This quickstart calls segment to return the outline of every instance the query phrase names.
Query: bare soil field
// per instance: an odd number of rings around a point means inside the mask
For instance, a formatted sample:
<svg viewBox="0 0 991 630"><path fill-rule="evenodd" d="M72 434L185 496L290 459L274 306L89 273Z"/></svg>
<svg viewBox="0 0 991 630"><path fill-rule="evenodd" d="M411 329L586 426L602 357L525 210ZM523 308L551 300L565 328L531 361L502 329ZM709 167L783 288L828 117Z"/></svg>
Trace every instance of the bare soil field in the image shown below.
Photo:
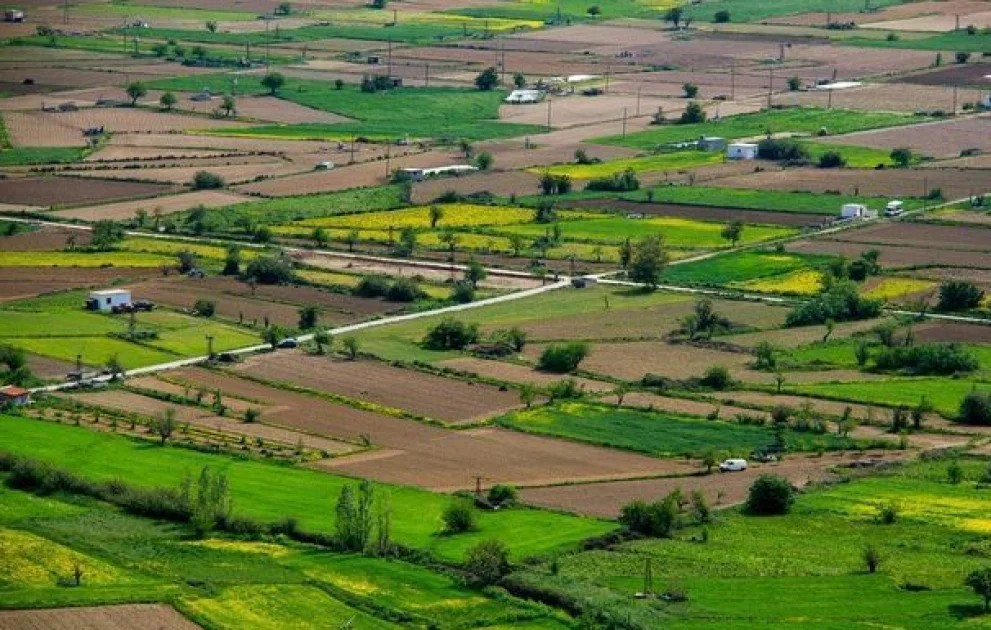
<svg viewBox="0 0 991 630"><path fill-rule="evenodd" d="M991 26L991 11L986 11L957 16L953 15L942 15L926 16L913 18L872 23L870 27L895 31L914 31L950 32L956 29L958 21L961 26L975 26L979 28L986 28Z"/></svg>
<svg viewBox="0 0 991 630"><path fill-rule="evenodd" d="M422 181L414 184L413 199L415 203L429 203L447 192L452 191L465 195L486 191L500 196L537 194L539 187L539 177L531 173L519 171L492 171L468 175L463 177L451 177Z"/></svg>
<svg viewBox="0 0 991 630"><path fill-rule="evenodd" d="M615 210L624 213L639 213L651 216L659 216L680 217L705 221L733 222L738 220L748 223L800 227L821 223L823 217L820 215L715 207L652 203L643 203L618 200L583 200L565 203L566 207Z"/></svg>
<svg viewBox="0 0 991 630"><path fill-rule="evenodd" d="M829 94L832 90L832 107L852 110L869 111L913 113L921 110L926 111L941 110L945 112L953 112L953 91L951 87L913 85L908 83L892 82L870 83L857 87L834 90L822 89L778 94L773 101L778 104L811 106L824 108L829 107L830 100ZM957 106L961 108L964 102L977 100L977 91L959 90Z"/></svg>
<svg viewBox="0 0 991 630"><path fill-rule="evenodd" d="M213 413L205 409L192 406L179 405L165 402L157 399L122 390L109 390L100 392L65 394L66 398L93 405L115 410L122 410L153 418L158 417L166 411L170 409L175 412L177 422L190 422L198 418L211 417Z"/></svg>
<svg viewBox="0 0 991 630"><path fill-rule="evenodd" d="M26 79L34 79L35 86L59 90L74 88L85 88L100 85L106 85L124 81L125 76L120 67L101 71L76 68L39 67L27 69L0 69L0 82L22 83ZM128 73L128 79L132 81L146 81L157 78L153 75L148 75L141 73ZM64 101L58 101L53 104Z"/></svg>
<svg viewBox="0 0 991 630"><path fill-rule="evenodd" d="M135 180L176 184L190 183L197 172L206 170L221 176L229 184L234 184L253 181L259 178L276 177L302 171L304 167L273 158L273 161L260 163L217 166L198 165L194 166L108 170L102 169L74 170L65 170L61 173L78 177L126 180Z"/></svg>
<svg viewBox="0 0 991 630"><path fill-rule="evenodd" d="M604 308L599 311L528 322L521 325L528 335L530 341L551 341L577 339L602 340L660 339L679 327L681 319L692 311L696 300L693 296L679 295L666 302L642 309L615 311ZM713 300L715 310L729 317L735 325L769 328L783 324L787 309L753 302L718 300ZM593 345L593 355L596 349Z"/></svg>
<svg viewBox="0 0 991 630"><path fill-rule="evenodd" d="M909 19L921 16L936 15L963 15L987 10L986 2L979 0L926 0L893 5L868 13L830 13L830 19L838 22L873 23ZM769 19L766 23L773 23L815 26L824 26L827 21L827 13L804 13ZM962 19L961 23L966 24Z"/></svg>
<svg viewBox="0 0 991 630"><path fill-rule="evenodd" d="M926 323L915 327L914 331L916 340L930 342L959 342L991 344L991 325L984 325L968 324L957 322L944 322Z"/></svg>
<svg viewBox="0 0 991 630"><path fill-rule="evenodd" d="M513 40L522 40L560 42L577 45L575 47L600 46L615 46L619 44L627 46L644 46L665 43L670 41L670 35L659 30L605 25L577 25L563 28L550 29L511 36L506 39Z"/></svg>
<svg viewBox="0 0 991 630"><path fill-rule="evenodd" d="M754 347L760 342L765 340L779 347L790 348L821 341L826 334L827 328L823 325L799 327L716 337L717 341L748 347ZM830 337L834 339L842 338L861 332L869 330L877 325L877 320L867 320L863 321L837 323Z"/></svg>
<svg viewBox="0 0 991 630"><path fill-rule="evenodd" d="M439 367L449 368L471 373L484 377L496 379L503 381L522 384L529 383L544 386L560 381L562 376L540 372L526 366L491 360L467 357L441 361ZM589 393L599 393L612 391L615 387L611 384L584 378L576 378L577 384Z"/></svg>
<svg viewBox="0 0 991 630"><path fill-rule="evenodd" d="M0 250L9 251L24 251L59 250L67 247L70 235L75 237L75 244L80 247L89 244L92 235L87 231L51 226L43 226L28 232L23 232L10 236L0 237Z"/></svg>
<svg viewBox="0 0 991 630"><path fill-rule="evenodd" d="M53 379L61 380L65 378L68 373L75 370L75 364L33 354L25 354L27 366L33 375L42 379Z"/></svg>
<svg viewBox="0 0 991 630"><path fill-rule="evenodd" d="M375 186L387 182L386 162L382 161L342 167L327 171L314 172L245 185L238 188L243 192L275 197L333 191L365 186ZM458 162L445 152L430 152L393 158L389 164L390 172L400 168L411 167L424 168L450 165Z"/></svg>
<svg viewBox="0 0 991 630"><path fill-rule="evenodd" d="M991 65L983 63L974 63L970 64L959 64L930 71L907 75L898 80L905 83L924 85L970 87L981 89L986 89L991 85L991 81L987 77L991 72Z"/></svg>
<svg viewBox="0 0 991 630"><path fill-rule="evenodd" d="M572 145L555 145L545 146L539 142L527 149L525 139L508 139L477 144L477 150L490 152L495 160L496 168L503 170L521 169L536 166L575 162L575 150L584 150L589 158L604 160L637 156L641 152L623 147L582 143L576 143Z"/></svg>
<svg viewBox="0 0 991 630"><path fill-rule="evenodd" d="M201 630L200 626L189 621L169 606L161 604L128 604L96 607L77 607L58 609L47 609L0 611L0 627L12 630L61 630L67 628L78 630L148 630L153 628L161 630Z"/></svg>
<svg viewBox="0 0 991 630"><path fill-rule="evenodd" d="M940 281L949 280L961 280L975 283L982 287L987 292L991 295L991 265L986 265L987 269L949 268L926 268L912 271L911 275L918 277Z"/></svg>
<svg viewBox="0 0 991 630"><path fill-rule="evenodd" d="M769 409L781 405L797 409L804 404L811 404L813 412L830 417L839 418L844 412L848 406L853 416L860 420L867 420L871 419L876 422L883 422L889 419L890 413L885 407L853 404L848 403L801 396L744 391L714 392L713 397L728 404L734 404L758 407Z"/></svg>
<svg viewBox="0 0 991 630"><path fill-rule="evenodd" d="M328 150L337 143L322 141L284 140L272 140L248 138L181 134L126 134L112 137L108 145L114 147L152 147L162 149L170 148L183 149L197 149L215 151L232 151L274 153L307 153Z"/></svg>
<svg viewBox="0 0 991 630"><path fill-rule="evenodd" d="M937 158L954 158L959 156L963 150L974 149L986 152L991 150L991 117L976 117L910 126L862 132L828 138L822 141L829 143L842 144L889 149L908 147L918 153Z"/></svg>
<svg viewBox="0 0 991 630"><path fill-rule="evenodd" d="M48 120L36 113L12 112L3 113L3 120L9 134L12 144L17 146L54 147L81 147L86 145L86 139L78 129L70 126L58 124L54 121Z"/></svg>
<svg viewBox="0 0 991 630"><path fill-rule="evenodd" d="M817 239L790 243L786 247L787 251L802 253L835 255L856 258L869 249L877 249L880 253L879 261L885 268L894 269L906 267L933 266L966 267L980 269L991 269L991 260L986 253L979 252L957 251L890 246Z"/></svg>
<svg viewBox="0 0 991 630"><path fill-rule="evenodd" d="M991 230L983 227L953 226L900 221L869 225L860 229L844 231L832 236L826 236L826 240L835 240L862 243L871 243L924 249L929 248L944 250L976 251L991 252Z"/></svg>
<svg viewBox="0 0 991 630"><path fill-rule="evenodd" d="M0 180L0 203L22 203L37 206L70 205L151 196L169 191L170 187L158 184L57 177L10 179Z"/></svg>
<svg viewBox="0 0 991 630"><path fill-rule="evenodd" d="M24 115L36 117L47 125L55 125L74 128L81 132L85 129L102 126L110 133L158 133L183 131L192 129L241 128L247 124L201 116L191 116L141 108L118 107L114 108L92 108L71 112L48 113L44 112L28 113Z"/></svg>
<svg viewBox="0 0 991 630"><path fill-rule="evenodd" d="M241 96L236 99L236 117L287 124L314 123L335 124L349 121L347 117L310 108L288 101L267 96ZM220 108L221 98L215 98L208 101L190 101L190 94L180 93L177 109L207 115ZM145 98L152 102L157 102L162 93L153 91Z"/></svg>
<svg viewBox="0 0 991 630"><path fill-rule="evenodd" d="M208 208L215 208L250 201L248 197L225 191L197 191L175 195L159 197L145 202L139 201L122 202L77 208L56 212L53 216L93 221L108 219L121 221L132 219L138 209L144 209L151 215L156 211L164 216L202 205Z"/></svg>
<svg viewBox="0 0 991 630"><path fill-rule="evenodd" d="M604 448L494 428L483 428L455 432L450 430L430 442L402 451L395 450L319 461L312 465L321 469L402 484L414 484L436 491L448 492L473 488L475 475L483 475L493 483L506 483L522 487L555 483L628 478L649 475L685 474L695 469L691 463L675 460L665 460Z"/></svg>
<svg viewBox="0 0 991 630"><path fill-rule="evenodd" d="M124 162L133 163L146 160L185 159L193 160L197 159L220 158L237 154L233 152L218 151L199 149L187 149L169 148L116 146L108 145L92 153L85 158L83 162L92 163L101 163Z"/></svg>
<svg viewBox="0 0 991 630"><path fill-rule="evenodd" d="M832 453L820 458L800 456L791 456L781 463L756 465L742 472L675 478L637 480L525 489L521 493L521 498L527 504L594 516L615 518L623 506L636 499L651 501L679 488L687 493L697 489L703 492L713 506L734 505L745 500L751 484L760 474L769 472L785 477L793 484L801 487L813 481L828 480L834 478L829 468L855 460L882 458L877 452L868 456L858 453ZM884 459L897 459L905 456L901 451L884 453Z"/></svg>
<svg viewBox="0 0 991 630"><path fill-rule="evenodd" d="M457 424L477 421L520 406L518 393L511 391L501 392L495 387L439 377L409 369L397 368L377 361L363 360L356 362L284 352L250 358L235 369L261 378L298 385L410 412L420 416Z"/></svg>
<svg viewBox="0 0 991 630"><path fill-rule="evenodd" d="M629 118L635 115L638 100L636 94L616 94L611 93L594 97L578 95L563 97L552 97L550 109L552 128L565 128L616 120L615 134L621 133L624 111ZM548 118L548 107L545 100L545 104L523 105L504 105L500 107L499 118L507 122L535 125L546 125ZM681 90L680 85L667 99L643 95L640 100L641 111L644 115L657 111L659 107L668 112L684 105L684 99L675 99Z"/></svg>
<svg viewBox="0 0 991 630"><path fill-rule="evenodd" d="M295 305L314 305L329 311L359 315L377 315L402 308L402 304L383 300L358 297L305 286L293 285L258 285L253 292L250 287L234 278L214 276L198 280L205 286L212 290L242 297L255 297Z"/></svg>
<svg viewBox="0 0 991 630"><path fill-rule="evenodd" d="M170 373L171 377L258 401L270 408L262 413L262 422L325 436L357 441L365 435L378 450L320 462L314 467L396 483L410 484L437 490L473 488L473 475L485 475L493 483L537 484L574 479L611 479L642 475L680 474L694 470L690 464L495 429L453 431L417 422L355 409L313 396L285 391L244 380L233 375L195 368L187 368Z"/></svg>
<svg viewBox="0 0 991 630"><path fill-rule="evenodd" d="M719 180L719 186L773 190L821 192L836 191L841 193L898 198L908 196L922 196L925 190L940 188L946 199L960 199L976 194L991 191L991 171L976 169L893 169L877 170L835 169L826 176L818 169L798 168L772 172L764 172L727 178Z"/></svg>
<svg viewBox="0 0 991 630"><path fill-rule="evenodd" d="M56 291L79 288L102 286L111 283L120 278L138 278L158 275L158 269L142 268L82 268L60 267L7 267L0 276L0 301L5 301L35 296Z"/></svg>

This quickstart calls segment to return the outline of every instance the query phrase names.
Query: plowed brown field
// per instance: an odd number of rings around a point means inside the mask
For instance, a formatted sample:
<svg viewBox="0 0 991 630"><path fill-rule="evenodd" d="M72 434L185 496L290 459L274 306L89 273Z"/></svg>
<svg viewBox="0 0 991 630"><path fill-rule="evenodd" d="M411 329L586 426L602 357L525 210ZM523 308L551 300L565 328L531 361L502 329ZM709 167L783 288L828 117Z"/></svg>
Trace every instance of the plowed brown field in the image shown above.
<svg viewBox="0 0 991 630"><path fill-rule="evenodd" d="M151 629L170 630L201 630L201 627L187 620L169 606L157 604L129 604L109 606L27 610L0 611L0 628L12 630L63 630L70 627L76 630L147 630Z"/></svg>
<svg viewBox="0 0 991 630"><path fill-rule="evenodd" d="M38 206L69 205L84 203L96 203L118 199L147 197L169 191L171 187L158 184L98 180L94 179L75 179L55 177L41 178L9 179L0 180L0 203L21 203Z"/></svg>

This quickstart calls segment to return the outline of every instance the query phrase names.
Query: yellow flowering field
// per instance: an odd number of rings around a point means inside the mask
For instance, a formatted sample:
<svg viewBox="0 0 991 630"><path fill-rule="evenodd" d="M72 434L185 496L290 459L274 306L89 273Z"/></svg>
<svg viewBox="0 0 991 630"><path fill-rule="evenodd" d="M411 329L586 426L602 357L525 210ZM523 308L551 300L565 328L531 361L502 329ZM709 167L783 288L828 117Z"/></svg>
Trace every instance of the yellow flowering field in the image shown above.
<svg viewBox="0 0 991 630"><path fill-rule="evenodd" d="M885 277L870 289L863 291L863 296L874 299L894 299L902 296L935 288L938 284L933 281L914 278L902 277Z"/></svg>
<svg viewBox="0 0 991 630"><path fill-rule="evenodd" d="M113 566L75 551L47 539L17 530L0 529L0 583L8 583L26 585L55 585L59 578L70 578L77 563L83 571L83 576L87 584L102 584L119 583L122 579L122 573Z"/></svg>
<svg viewBox="0 0 991 630"><path fill-rule="evenodd" d="M777 293L801 295L811 295L819 292L822 287L822 273L815 270L802 270L792 273L740 283L730 284L735 288L764 293Z"/></svg>
<svg viewBox="0 0 991 630"><path fill-rule="evenodd" d="M430 229L430 204L401 209L325 217L303 220L292 225L310 227L325 227L385 230L391 226L396 230L406 227ZM493 206L463 203L435 204L442 209L443 215L436 224L436 228L451 227L472 227L526 223L533 220L534 210L529 208L506 206ZM562 211L557 214L561 220L584 218L599 216L592 213L569 211Z"/></svg>
<svg viewBox="0 0 991 630"><path fill-rule="evenodd" d="M692 150L639 157L610 160L594 164L563 164L546 167L534 167L526 170L534 173L541 174L548 172L554 175L565 175L577 179L590 179L618 174L630 169L637 173L652 171L677 170L723 162L722 153L698 151Z"/></svg>
<svg viewBox="0 0 991 630"><path fill-rule="evenodd" d="M463 15L422 11L400 11L396 14L397 24L427 24L458 27L466 26L469 31L487 30L493 32L513 31L519 29L541 29L544 25L541 20L516 19L491 17L485 18ZM314 17L333 22L345 22L355 24L392 24L394 17L393 11L367 10L322 10L314 13Z"/></svg>

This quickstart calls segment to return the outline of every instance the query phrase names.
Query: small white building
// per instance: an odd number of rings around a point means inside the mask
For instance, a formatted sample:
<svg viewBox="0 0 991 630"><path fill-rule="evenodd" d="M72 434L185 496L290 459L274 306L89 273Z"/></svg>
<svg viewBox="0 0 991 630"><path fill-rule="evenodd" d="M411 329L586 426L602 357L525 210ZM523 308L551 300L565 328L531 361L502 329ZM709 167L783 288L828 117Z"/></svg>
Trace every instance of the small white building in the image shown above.
<svg viewBox="0 0 991 630"><path fill-rule="evenodd" d="M102 290L90 292L86 303L86 308L93 311L110 312L115 307L123 306L131 303L131 294L129 290L121 289L112 289L110 290Z"/></svg>
<svg viewBox="0 0 991 630"><path fill-rule="evenodd" d="M877 217L877 212L869 209L864 204L844 204L841 208L841 218L850 220L863 219L871 219Z"/></svg>
<svg viewBox="0 0 991 630"><path fill-rule="evenodd" d="M533 104L541 102L545 95L545 91L534 89L515 89L503 101L510 104Z"/></svg>
<svg viewBox="0 0 991 630"><path fill-rule="evenodd" d="M431 168L403 168L398 170L396 174L398 180L420 181L430 178L450 176L460 176L476 172L479 168L469 165L452 165L448 166Z"/></svg>
<svg viewBox="0 0 991 630"><path fill-rule="evenodd" d="M754 143L732 143L728 145L726 154L728 159L741 160L755 160L758 156L758 144Z"/></svg>

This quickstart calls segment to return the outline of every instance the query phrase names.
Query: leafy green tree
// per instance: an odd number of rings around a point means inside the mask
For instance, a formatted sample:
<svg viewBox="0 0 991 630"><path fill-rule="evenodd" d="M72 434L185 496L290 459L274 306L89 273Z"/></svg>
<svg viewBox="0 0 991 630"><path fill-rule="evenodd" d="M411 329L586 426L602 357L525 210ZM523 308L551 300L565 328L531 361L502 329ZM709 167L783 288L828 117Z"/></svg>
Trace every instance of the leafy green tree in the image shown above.
<svg viewBox="0 0 991 630"><path fill-rule="evenodd" d="M161 95L159 102L160 106L167 111L171 111L178 102L177 97L171 92L166 92Z"/></svg>
<svg viewBox="0 0 991 630"><path fill-rule="evenodd" d="M194 189L199 190L218 189L224 187L225 181L223 177L217 174L203 170L195 172L192 184Z"/></svg>
<svg viewBox="0 0 991 630"><path fill-rule="evenodd" d="M743 222L739 220L736 220L729 223L722 229L721 234L722 238L731 242L732 246L735 248L741 239L745 227Z"/></svg>
<svg viewBox="0 0 991 630"><path fill-rule="evenodd" d="M487 278L488 273L482 264L475 260L469 260L464 271L464 279L470 283L473 288L477 289L479 283Z"/></svg>
<svg viewBox="0 0 991 630"><path fill-rule="evenodd" d="M177 426L175 409L170 407L166 409L159 415L152 420L152 430L160 438L160 443L163 447L171 436L172 436Z"/></svg>
<svg viewBox="0 0 991 630"><path fill-rule="evenodd" d="M205 22L206 29L211 33L214 34L218 31L218 22L211 20Z"/></svg>
<svg viewBox="0 0 991 630"><path fill-rule="evenodd" d="M490 170L494 162L494 159L491 153L487 152L481 152L475 158L475 163L479 170L484 171Z"/></svg>
<svg viewBox="0 0 991 630"><path fill-rule="evenodd" d="M101 251L108 251L125 238L124 228L113 220L107 219L98 221L94 223L91 231L91 247L96 250Z"/></svg>
<svg viewBox="0 0 991 630"><path fill-rule="evenodd" d="M969 573L965 579L964 584L972 589L975 594L983 598L985 614L991 610L991 566L975 569Z"/></svg>
<svg viewBox="0 0 991 630"><path fill-rule="evenodd" d="M477 512L469 499L457 497L448 504L442 515L444 523L444 532L450 534L454 534L477 530Z"/></svg>
<svg viewBox="0 0 991 630"><path fill-rule="evenodd" d="M298 327L302 330L309 330L315 328L319 315L319 311L317 307L313 305L308 305L300 308L298 312L299 318Z"/></svg>
<svg viewBox="0 0 991 630"><path fill-rule="evenodd" d="M950 281L940 285L937 309L944 312L964 311L978 308L982 303L985 293L976 284L966 281Z"/></svg>
<svg viewBox="0 0 991 630"><path fill-rule="evenodd" d="M789 512L794 501L794 491L787 479L774 474L762 473L750 487L745 507L747 513L755 515L781 515Z"/></svg>
<svg viewBox="0 0 991 630"><path fill-rule="evenodd" d="M126 93L131 100L131 107L136 106L138 100L147 95L147 89L144 83L137 81L127 84Z"/></svg>
<svg viewBox="0 0 991 630"><path fill-rule="evenodd" d="M690 101L679 119L679 124L694 124L706 122L707 115L699 102L695 101Z"/></svg>
<svg viewBox="0 0 991 630"><path fill-rule="evenodd" d="M525 75L521 72L514 72L513 78L514 86L518 89L522 89L526 87L526 79Z"/></svg>
<svg viewBox="0 0 991 630"><path fill-rule="evenodd" d="M572 341L565 343L553 343L546 346L538 360L537 366L540 370L562 374L574 372L590 351L588 344L580 341Z"/></svg>
<svg viewBox="0 0 991 630"><path fill-rule="evenodd" d="M478 586L486 586L495 584L510 572L509 549L500 541L493 539L489 539L481 542L468 550L464 565L466 570L471 577L471 581Z"/></svg>
<svg viewBox="0 0 991 630"><path fill-rule="evenodd" d="M236 108L237 106L235 97L231 95L223 95L222 102L220 108L224 113L225 117L230 117L236 113Z"/></svg>
<svg viewBox="0 0 991 630"><path fill-rule="evenodd" d="M904 147L893 149L890 153L890 158L895 165L902 168L907 167L911 162L913 158L913 153L911 149Z"/></svg>
<svg viewBox="0 0 991 630"><path fill-rule="evenodd" d="M631 280L643 284L650 290L655 290L658 286L664 269L668 261L668 255L664 249L660 236L650 235L642 238L633 248L632 257L628 273Z"/></svg>
<svg viewBox="0 0 991 630"><path fill-rule="evenodd" d="M664 21L672 23L674 28L678 28L682 20L684 12L680 6L673 6L665 14Z"/></svg>
<svg viewBox="0 0 991 630"><path fill-rule="evenodd" d="M356 359L360 350L360 343L357 338L353 336L342 338L342 346L347 357L352 361Z"/></svg>
<svg viewBox="0 0 991 630"><path fill-rule="evenodd" d="M264 76L261 81L262 86L269 90L270 95L276 95L279 89L280 89L285 85L286 81L285 77L281 74L277 72L272 72Z"/></svg>
<svg viewBox="0 0 991 630"><path fill-rule="evenodd" d="M489 67L482 71L475 79L475 84L478 89L484 91L489 91L495 88L499 83L499 76L495 67Z"/></svg>
<svg viewBox="0 0 991 630"><path fill-rule="evenodd" d="M697 97L699 92L699 86L693 83L685 82L682 87L684 96L689 99L693 99Z"/></svg>
<svg viewBox="0 0 991 630"><path fill-rule="evenodd" d="M437 205L431 205L429 209L429 216L430 226L432 229L436 227L438 223L444 216L444 210L441 206Z"/></svg>
<svg viewBox="0 0 991 630"><path fill-rule="evenodd" d="M333 337L327 330L320 330L314 333L313 341L317 347L317 354L324 355L328 350L333 352Z"/></svg>

